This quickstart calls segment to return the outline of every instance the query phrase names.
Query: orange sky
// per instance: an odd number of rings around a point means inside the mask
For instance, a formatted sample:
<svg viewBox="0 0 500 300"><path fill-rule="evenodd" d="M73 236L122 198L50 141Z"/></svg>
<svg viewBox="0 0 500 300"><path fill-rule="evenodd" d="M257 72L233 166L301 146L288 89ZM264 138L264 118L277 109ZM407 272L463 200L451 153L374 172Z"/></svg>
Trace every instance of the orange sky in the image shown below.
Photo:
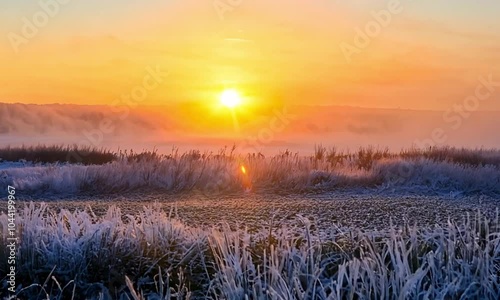
<svg viewBox="0 0 500 300"><path fill-rule="evenodd" d="M38 1L25 2L6 0L0 4L0 64L0 102L99 104L115 104L143 84L148 68L158 68L168 74L163 82L149 91L140 105L170 104L180 102L208 105L217 101L217 95L225 88L235 88L245 97L246 105L253 106L287 103L294 104L342 105L443 110L473 94L481 76L500 82L500 22L498 18L500 7L499 1L429 1L396 1L402 12L390 13L390 21L369 39L369 44L347 58L341 47L347 44L354 46L358 28L363 31L374 19L373 12L388 11L391 1L303 1L296 0L280 1L247 0L234 7L228 5L239 1L149 1L113 0L68 1L64 6L53 0L43 0L39 2L57 4L57 9L52 7L53 14L38 32L14 47L13 36L22 37L23 17L31 20L42 10ZM480 110L500 110L499 96L495 95L481 102ZM221 18L220 8L227 8Z"/></svg>

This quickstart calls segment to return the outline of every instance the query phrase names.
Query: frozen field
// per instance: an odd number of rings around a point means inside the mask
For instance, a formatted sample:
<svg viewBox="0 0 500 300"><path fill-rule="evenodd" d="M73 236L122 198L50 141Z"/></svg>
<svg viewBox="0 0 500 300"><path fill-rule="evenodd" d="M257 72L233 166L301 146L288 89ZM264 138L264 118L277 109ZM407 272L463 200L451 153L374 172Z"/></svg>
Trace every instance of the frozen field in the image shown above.
<svg viewBox="0 0 500 300"><path fill-rule="evenodd" d="M124 196L111 196L99 199L76 199L46 200L47 206L56 211L64 208L72 211L76 209L84 210L90 207L97 216L105 214L111 205L119 207L123 215L133 215L142 210L144 206L155 205L172 214L189 225L209 227L223 223L242 227L257 228L269 226L271 221L276 226L295 224L297 214L310 219L318 230L336 226L374 230L387 228L390 224L397 225L408 225L430 226L434 224L446 224L448 220L461 221L467 214L474 215L479 211L486 216L494 218L500 199L486 196L453 197L406 195L389 196L369 194L333 193L294 195L278 195L258 193L246 193L211 197L203 195L181 195L145 194L134 193Z"/></svg>
<svg viewBox="0 0 500 300"><path fill-rule="evenodd" d="M37 299L37 295L48 295L52 298L99 299L254 299L453 299L463 297L497 299L500 294L500 226L497 207L499 200L491 197L393 196L341 193L331 193L283 196L247 193L240 195L222 195L212 198L202 195L166 196L162 194L133 194L90 199L51 199L47 202L18 203L20 208L18 224L23 230L18 265L22 286L17 289L21 299ZM0 218L3 240L6 236L6 215L2 213Z"/></svg>
<svg viewBox="0 0 500 300"><path fill-rule="evenodd" d="M370 149L362 149L356 153L339 153L318 148L314 157L303 157L285 152L272 158L262 158L258 155L240 156L222 152L216 155L193 152L160 156L153 152L118 156L111 153L94 153L94 159L103 162L74 165L66 162L28 162L4 163L0 170L0 184L16 188L16 225L18 238L16 294L22 299L353 299L498 299L500 295L500 225L498 209L500 201L500 156L497 150L436 149L428 151L409 151L396 154ZM5 201L0 204L0 270L6 270L9 218ZM7 288L9 283L5 277L0 284ZM54 158L54 148L44 151ZM13 157L17 152L9 150L5 152Z"/></svg>

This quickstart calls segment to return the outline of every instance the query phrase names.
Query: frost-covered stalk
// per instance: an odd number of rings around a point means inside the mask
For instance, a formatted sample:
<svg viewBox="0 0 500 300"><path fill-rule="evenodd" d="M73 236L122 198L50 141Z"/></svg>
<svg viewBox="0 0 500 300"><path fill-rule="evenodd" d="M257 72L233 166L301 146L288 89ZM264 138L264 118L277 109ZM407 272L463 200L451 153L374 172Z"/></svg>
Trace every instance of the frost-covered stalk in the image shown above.
<svg viewBox="0 0 500 300"><path fill-rule="evenodd" d="M354 228L324 232L320 237L310 230L310 220L299 218L300 226L281 226L273 229L271 244L268 227L250 234L246 229L234 230L227 225L208 229L189 227L162 210L159 206L149 206L136 216L124 216L118 208L112 206L103 217L97 217L89 210L72 212L65 210L55 213L43 205L28 204L19 214L21 246L18 253L19 298L32 298L39 294L48 294L52 299L70 298L72 294L93 299L103 294L116 299L120 297L158 299L218 298L227 299L418 299L462 298L500 299L500 231L498 211L495 220L488 220L480 213L465 217L463 222L427 227L393 227L388 231L362 232ZM8 219L5 214L0 214L0 249L5 249ZM5 263L5 252L0 252L0 262Z"/></svg>
<svg viewBox="0 0 500 300"><path fill-rule="evenodd" d="M119 193L134 191L200 192L207 194L235 191L244 192L251 184L252 188L278 192L329 191L342 189L365 188L404 192L411 192L453 195L470 194L500 196L500 151L478 149L474 150L447 148L438 148L424 151L408 150L396 153L370 148L362 148L355 153L317 150L316 156L301 156L287 152L271 157L248 155L227 154L223 151L215 155L211 153L202 154L198 151L191 151L181 155L176 152L169 155L159 155L155 153L128 154L110 162L101 165L47 164L28 165L22 168L8 167L0 171L0 184L15 186L29 196L70 196L85 193ZM246 174L242 174L240 169L243 164L247 170Z"/></svg>

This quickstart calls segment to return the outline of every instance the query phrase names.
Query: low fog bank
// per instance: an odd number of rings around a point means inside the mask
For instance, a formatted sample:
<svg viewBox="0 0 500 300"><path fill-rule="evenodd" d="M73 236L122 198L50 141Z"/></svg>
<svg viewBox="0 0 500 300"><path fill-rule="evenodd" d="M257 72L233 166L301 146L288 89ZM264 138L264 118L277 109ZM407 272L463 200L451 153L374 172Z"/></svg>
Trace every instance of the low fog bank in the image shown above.
<svg viewBox="0 0 500 300"><path fill-rule="evenodd" d="M181 105L177 106L123 107L68 105L53 104L49 105L11 104L0 103L0 145L69 144L87 145L115 149L133 149L137 151L155 148L167 153L175 146L181 150L196 149L204 151L214 150L235 145L243 152L254 152L273 153L287 149L307 154L313 151L313 145L334 146L343 149L355 149L361 146L372 145L396 150L412 146L423 147L447 145L474 148L500 148L500 136L496 131L500 112L453 112L421 111L394 109L377 109L329 106L298 106L278 107L263 111L247 113L243 110L236 111L234 121L227 111L213 112L201 107Z"/></svg>

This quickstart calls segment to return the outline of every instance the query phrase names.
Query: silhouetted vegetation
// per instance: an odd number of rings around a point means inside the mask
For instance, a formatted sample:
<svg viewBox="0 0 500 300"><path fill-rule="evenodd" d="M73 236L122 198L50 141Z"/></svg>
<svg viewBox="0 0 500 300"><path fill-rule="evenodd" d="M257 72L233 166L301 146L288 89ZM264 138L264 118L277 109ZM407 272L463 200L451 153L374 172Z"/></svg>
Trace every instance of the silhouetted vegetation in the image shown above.
<svg viewBox="0 0 500 300"><path fill-rule="evenodd" d="M404 149L399 152L391 152L388 148L360 147L357 152L343 151L339 151L334 147L328 149L320 145L316 145L313 157L317 161L321 161L325 160L333 165L341 164L347 161L351 162L356 161L358 168L367 170L371 169L374 163L383 159L396 158L401 158L407 160L412 160L427 159L436 162L446 162L463 165L474 166L484 166L488 165L500 167L500 150L492 149L473 149L452 147L448 146L438 147L432 147L424 149L414 148Z"/></svg>
<svg viewBox="0 0 500 300"><path fill-rule="evenodd" d="M237 150L233 147L228 151L227 147L215 153L211 152L202 153L198 150L192 150L180 155L175 147L170 154L160 154L157 149L135 152L131 150L121 150L114 152L107 149L87 146L38 145L36 146L26 146L14 147L8 146L0 149L0 161L27 161L37 163L73 163L87 165L99 165L118 160L126 160L130 162L152 161L180 157L194 160L217 159L233 159ZM441 147L432 147L425 149L412 148L404 149L399 152L392 152L387 148L361 147L356 151L339 151L336 147L327 148L321 145L315 145L312 159L317 162L328 162L333 167L347 163L356 165L357 169L370 170L375 162L385 159L398 158L410 160L426 159L437 162L446 162L463 165L476 166L500 166L500 150L490 149L472 149L451 147L447 146ZM293 153L287 150L277 155L281 158L298 157L298 153ZM249 153L247 158L265 158L262 154Z"/></svg>
<svg viewBox="0 0 500 300"><path fill-rule="evenodd" d="M14 147L8 146L4 148L0 148L0 159L6 161L18 162L19 161L27 161L37 163L74 163L88 165L94 164L99 165L113 161L118 157L110 151L103 148L98 149L94 147L73 145L73 146L54 145L48 146L44 145L30 146L24 146Z"/></svg>
<svg viewBox="0 0 500 300"><path fill-rule="evenodd" d="M483 166L487 165L500 166L500 151L492 149L476 149L458 148L447 146L442 147L432 147L425 149L418 149L414 148L401 151L400 155L402 158L409 159L425 158L439 162L443 161L458 164L477 166Z"/></svg>

